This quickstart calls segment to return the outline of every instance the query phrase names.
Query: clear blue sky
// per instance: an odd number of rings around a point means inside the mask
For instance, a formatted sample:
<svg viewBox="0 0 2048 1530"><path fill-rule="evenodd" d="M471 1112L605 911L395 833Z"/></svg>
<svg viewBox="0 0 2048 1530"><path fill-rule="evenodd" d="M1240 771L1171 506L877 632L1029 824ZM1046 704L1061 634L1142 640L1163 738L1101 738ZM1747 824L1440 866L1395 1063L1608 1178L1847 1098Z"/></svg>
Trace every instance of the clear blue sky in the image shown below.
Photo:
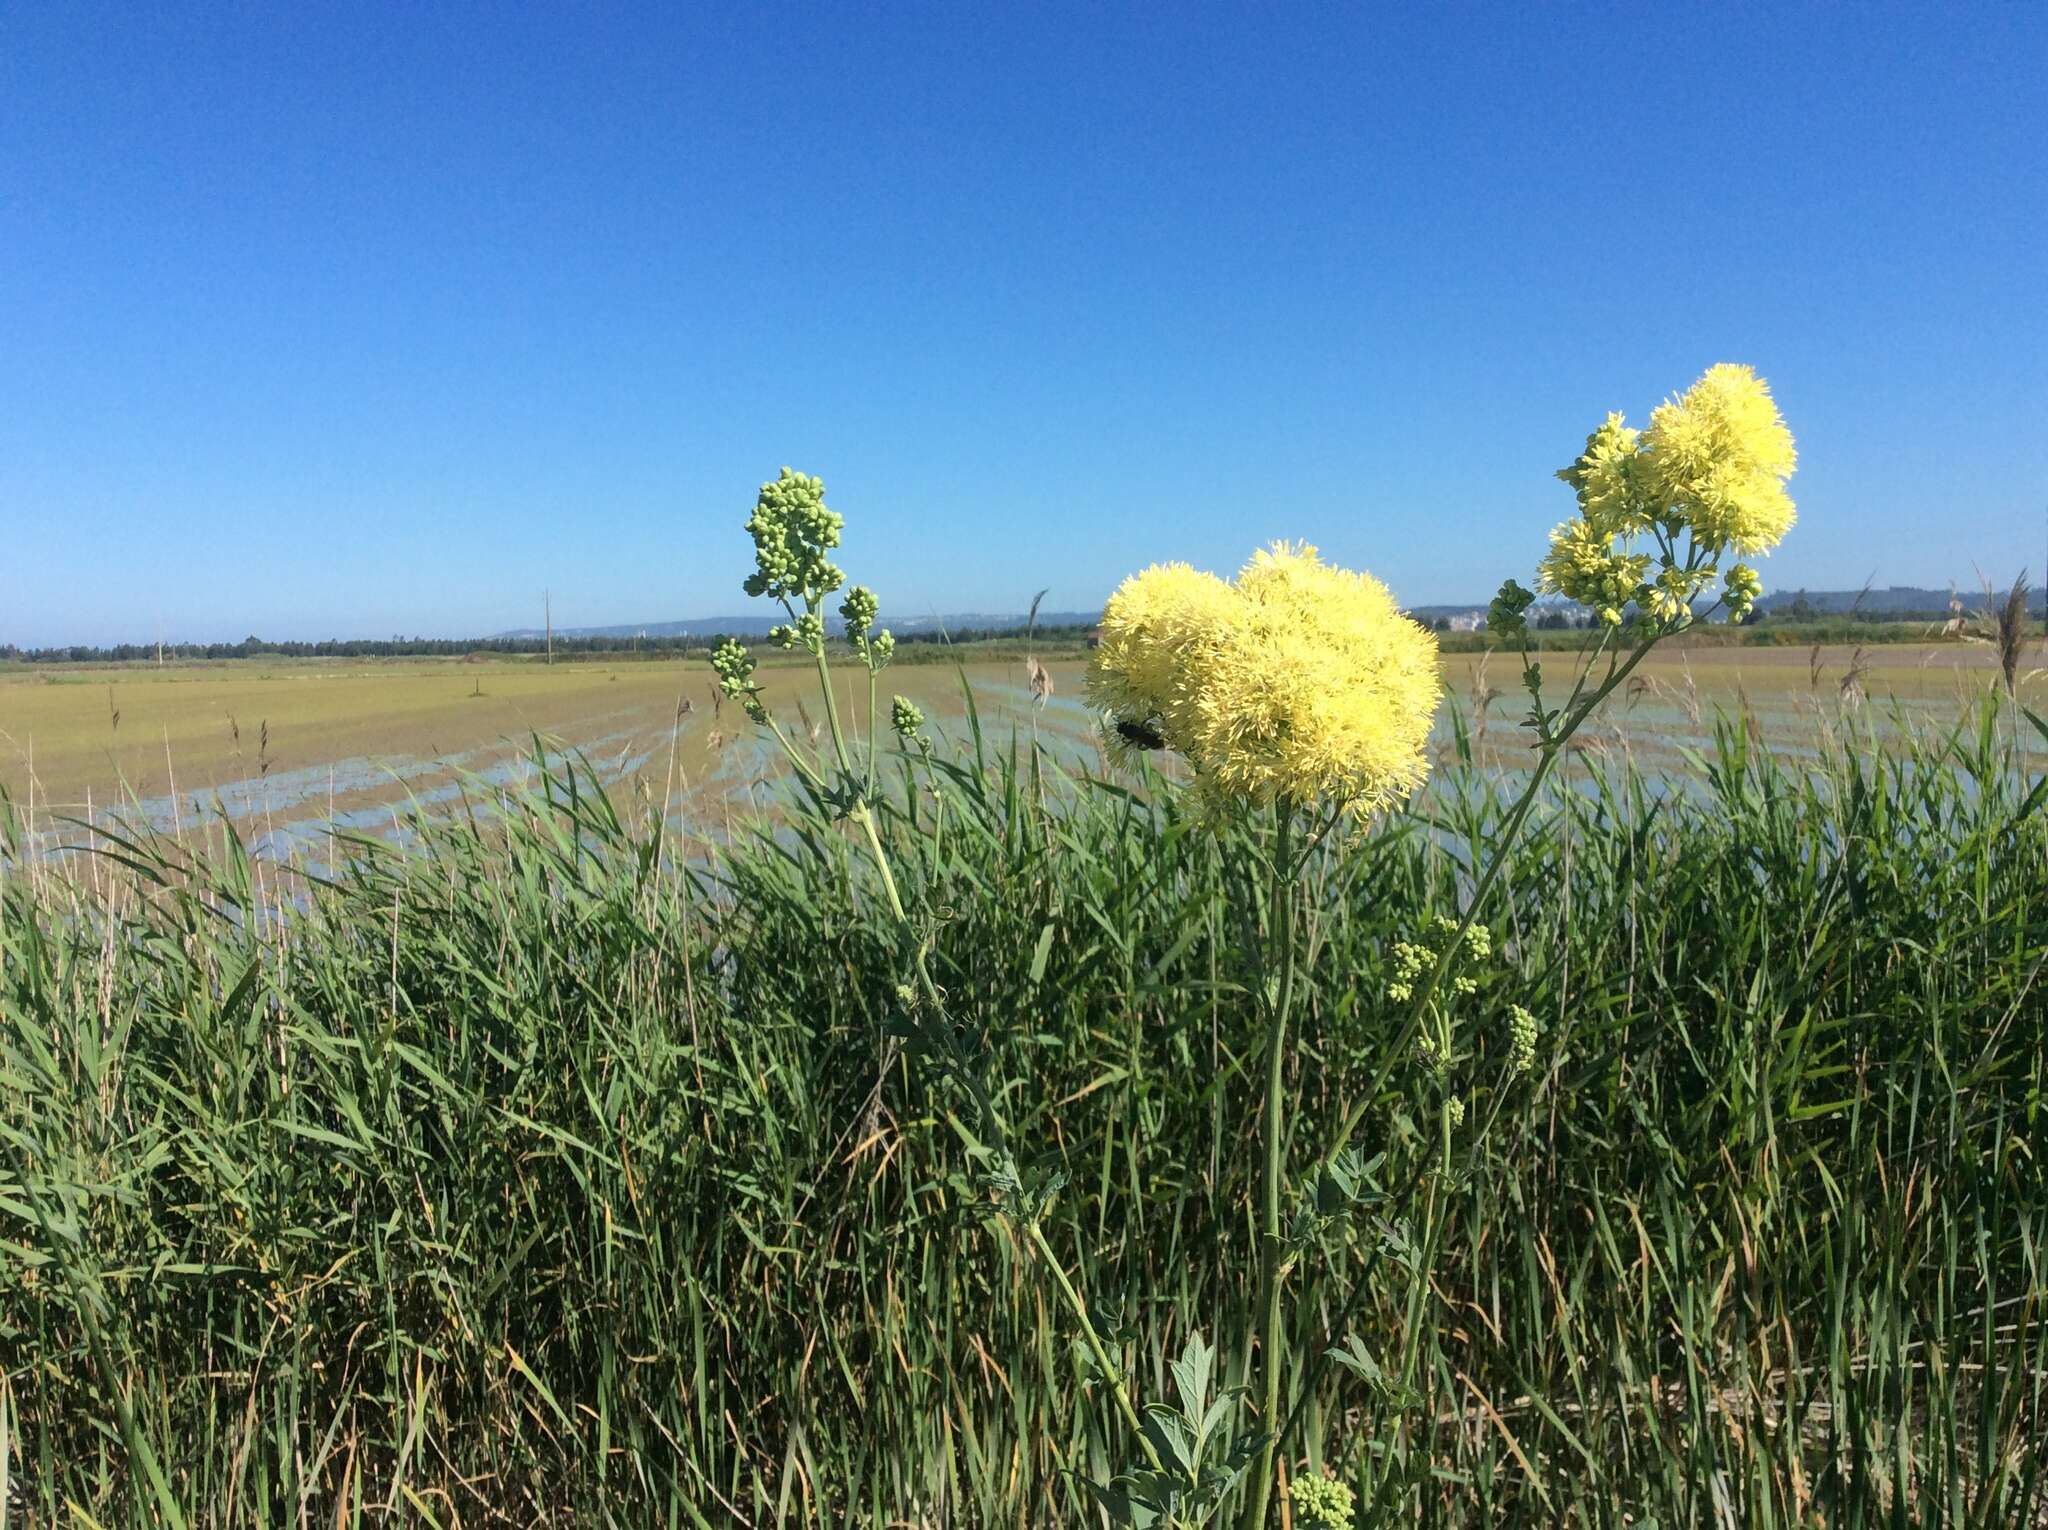
<svg viewBox="0 0 2048 1530"><path fill-rule="evenodd" d="M351 5L11 5L0 20L0 642L477 633L538 621L543 586L566 625L741 611L753 488L784 462L821 474L850 527L845 564L898 612L1096 604L1126 570L1168 557L1228 571L1264 539L1306 537L1418 604L1480 596L1531 567L1570 494L1549 477L1610 407L1636 417L1716 360L1750 361L1770 378L1801 444L1800 527L1762 572L1772 587L1964 581L2042 567L2048 462L2048 5L1531 7Z"/></svg>

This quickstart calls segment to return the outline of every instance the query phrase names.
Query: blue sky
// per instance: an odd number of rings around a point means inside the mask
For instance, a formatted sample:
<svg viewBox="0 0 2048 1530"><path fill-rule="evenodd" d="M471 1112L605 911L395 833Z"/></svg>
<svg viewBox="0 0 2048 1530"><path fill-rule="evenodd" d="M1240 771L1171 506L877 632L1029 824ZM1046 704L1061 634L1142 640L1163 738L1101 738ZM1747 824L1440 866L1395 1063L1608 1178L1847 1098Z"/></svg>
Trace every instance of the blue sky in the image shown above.
<svg viewBox="0 0 2048 1530"><path fill-rule="evenodd" d="M1770 378L1801 444L1800 527L1762 572L1771 587L1970 581L2042 566L2048 477L2048 7L910 6L463 6L8 6L0 31L0 642L477 633L536 622L545 586L564 625L741 611L752 490L784 462L821 474L850 527L844 563L896 612L1094 605L1132 567L1174 556L1227 572L1262 540L1306 537L1419 604L1478 596L1531 568L1570 494L1549 477L1610 407L1637 418L1716 360L1750 361Z"/></svg>

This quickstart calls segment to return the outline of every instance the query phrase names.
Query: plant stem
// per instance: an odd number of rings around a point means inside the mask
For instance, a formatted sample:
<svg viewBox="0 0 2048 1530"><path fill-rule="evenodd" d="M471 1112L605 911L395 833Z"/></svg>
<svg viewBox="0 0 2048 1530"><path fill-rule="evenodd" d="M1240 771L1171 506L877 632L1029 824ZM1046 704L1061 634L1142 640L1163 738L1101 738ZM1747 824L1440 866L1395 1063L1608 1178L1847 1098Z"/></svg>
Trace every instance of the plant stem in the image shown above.
<svg viewBox="0 0 2048 1530"><path fill-rule="evenodd" d="M1144 1431L1121 1376L1120 1368L1113 1363L1087 1312L1085 1304L1046 1239L1040 1222L1034 1217L1028 1224L1033 1242L1054 1274L1057 1283L1082 1328L1085 1340L1100 1372L1110 1386L1128 1425L1144 1451L1150 1465L1156 1472L1164 1469L1158 1454Z"/></svg>
<svg viewBox="0 0 2048 1530"><path fill-rule="evenodd" d="M1283 798L1276 810L1276 842L1272 861L1271 924L1267 939L1278 966L1272 982L1266 1041L1265 1107L1263 1121L1262 1202L1258 1340L1262 1382L1260 1419L1269 1432L1251 1477L1252 1488L1242 1522L1246 1530L1263 1530L1275 1481L1284 1343L1281 1318L1282 1180L1285 1035L1295 977L1296 869L1292 858L1293 803Z"/></svg>
<svg viewBox="0 0 2048 1530"><path fill-rule="evenodd" d="M856 780L852 759L841 726L830 671L822 646L813 652L819 681L824 694L828 725L843 778L850 784Z"/></svg>
<svg viewBox="0 0 2048 1530"><path fill-rule="evenodd" d="M1325 1154L1331 1157L1343 1150L1368 1108L1411 1047L1431 1001L1461 953L1464 943L1528 818L1544 782L1572 736L1597 707L1634 670L1658 640L1654 636L1638 645L1625 661L1612 668L1599 686L1580 700L1575 688L1574 703L1559 731L1538 743L1539 755L1528 782L1509 813L1454 935L1447 941L1424 982L1416 987L1402 1028L1393 1044L1385 1051L1369 1085L1354 1102Z"/></svg>

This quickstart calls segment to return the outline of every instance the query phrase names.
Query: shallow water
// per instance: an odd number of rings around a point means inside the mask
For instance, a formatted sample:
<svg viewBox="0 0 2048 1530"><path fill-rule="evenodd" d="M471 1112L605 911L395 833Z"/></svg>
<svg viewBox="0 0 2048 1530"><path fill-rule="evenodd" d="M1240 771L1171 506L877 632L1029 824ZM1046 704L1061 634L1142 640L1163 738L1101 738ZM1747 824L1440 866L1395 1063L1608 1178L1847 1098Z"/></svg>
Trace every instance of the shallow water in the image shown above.
<svg viewBox="0 0 2048 1530"><path fill-rule="evenodd" d="M90 837L71 819L175 834L226 822L255 854L267 859L320 858L332 834L373 835L404 843L407 816L442 817L533 777L532 740L501 734L446 753L345 754L330 761L225 779L200 790L130 797L113 807L43 815L26 842L36 856ZM543 736L549 753L580 757L629 820L660 815L677 832L717 835L750 808L771 807L787 786L779 745L732 710L668 702L678 685L701 682L694 672L632 675L630 688L594 670L575 676L562 725ZM1659 790L1690 794L1702 788L1696 759L1714 750L1716 720L1743 725L1781 760L1818 763L1831 748L1879 749L1954 727L1959 712L1956 687L1938 683L1848 707L1832 685L1694 689L1687 669L1683 685L1663 679L1613 698L1574 742L1574 757L1595 766L1633 766ZM1089 771L1105 768L1095 717L1082 698L1082 666L1073 660L1053 664L1054 694L1040 702L1031 697L1020 662L975 663L965 669L986 750L1037 746L1057 765ZM886 673L882 696L903 690L919 702L942 749L971 748L970 721L956 666L907 664ZM1464 717L1473 759L1510 783L1528 766L1528 737L1517 725L1527 698L1495 689L1482 721ZM783 667L769 672L775 709L792 736L831 749L809 673ZM1458 727L1452 708L1469 706L1473 666L1452 664L1449 678L1469 687L1438 714L1431 747L1445 763L1453 758ZM868 707L864 683L841 674L840 715L862 759ZM1588 789L1585 771L1566 768L1565 779ZM1774 671L1808 679L1779 660Z"/></svg>

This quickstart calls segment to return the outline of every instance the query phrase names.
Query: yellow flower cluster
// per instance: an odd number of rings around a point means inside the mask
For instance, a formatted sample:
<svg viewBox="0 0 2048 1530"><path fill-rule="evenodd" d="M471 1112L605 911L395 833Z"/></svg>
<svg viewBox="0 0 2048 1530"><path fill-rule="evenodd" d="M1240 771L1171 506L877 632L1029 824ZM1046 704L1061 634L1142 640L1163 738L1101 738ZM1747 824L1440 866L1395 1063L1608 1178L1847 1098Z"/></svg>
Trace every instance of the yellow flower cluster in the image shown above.
<svg viewBox="0 0 2048 1530"><path fill-rule="evenodd" d="M1087 682L1089 698L1110 720L1113 741L1152 735L1191 762L1199 791L1214 805L1234 801L1342 804L1369 813L1419 786L1428 771L1424 748L1441 692L1434 637L1401 613L1387 588L1373 577L1324 564L1313 547L1282 544L1258 553L1232 583L1182 564L1157 565L1127 579L1108 603Z"/></svg>
<svg viewBox="0 0 2048 1530"><path fill-rule="evenodd" d="M1551 549L1538 567L1538 588L1558 592L1589 607L1603 623L1618 624L1625 606L1635 604L1657 622L1679 626L1690 620L1692 601L1710 584L1724 552L1765 553L1783 539L1796 515L1785 484L1797 464L1793 441L1765 382L1749 367L1722 363L1711 368L1685 394L1654 409L1648 429L1638 433L1613 413L1592 433L1580 458L1557 475L1575 489L1581 514L1551 532ZM1739 564L1729 571L1728 599L1731 615L1742 615L1761 590L1753 571ZM1652 580L1649 555L1622 552L1622 541L1653 530L1658 534L1661 572ZM1680 535L1691 543L1681 563Z"/></svg>
<svg viewBox="0 0 2048 1530"><path fill-rule="evenodd" d="M1655 408L1643 444L1661 495L1698 540L1717 550L1728 546L1743 554L1767 552L1781 541L1793 524L1796 510L1784 484L1796 468L1795 442L1765 384L1750 367L1724 364L1712 367L1683 397Z"/></svg>

